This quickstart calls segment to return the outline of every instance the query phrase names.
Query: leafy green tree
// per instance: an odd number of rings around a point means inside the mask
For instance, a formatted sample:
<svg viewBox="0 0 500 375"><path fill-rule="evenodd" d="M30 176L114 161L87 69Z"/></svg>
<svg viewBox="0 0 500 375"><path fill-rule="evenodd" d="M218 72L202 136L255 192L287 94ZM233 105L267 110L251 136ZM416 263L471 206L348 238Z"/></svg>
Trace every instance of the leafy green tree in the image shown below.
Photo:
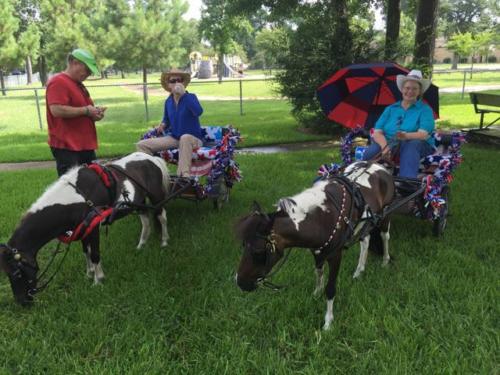
<svg viewBox="0 0 500 375"><path fill-rule="evenodd" d="M219 82L221 82L223 74L223 67L224 55L234 51L236 46L235 37L237 33L243 31L248 32L252 29L248 20L240 16L234 16L229 10L231 1L227 0L203 0L205 7L202 11L202 16L200 26L202 36L208 40L217 54L218 62L218 74Z"/></svg>
<svg viewBox="0 0 500 375"><path fill-rule="evenodd" d="M289 45L289 33L291 32L283 27L276 27L271 29L264 29L258 32L256 36L256 65L261 66L266 69L279 68L286 55Z"/></svg>
<svg viewBox="0 0 500 375"><path fill-rule="evenodd" d="M484 57L484 62L488 62L488 57L490 50L491 46L495 41L495 36L494 31L490 30L476 34L473 39L474 39L475 50L479 53L481 57Z"/></svg>
<svg viewBox="0 0 500 375"><path fill-rule="evenodd" d="M398 54L402 61L404 61L406 57L412 56L414 46L416 25L413 19L404 13L401 13L401 23L399 40L398 47Z"/></svg>
<svg viewBox="0 0 500 375"><path fill-rule="evenodd" d="M498 25L498 20L500 19L499 4L497 0L441 0L439 12L440 16L440 31L448 40L453 34L470 32L474 35L483 31L492 30ZM459 57L455 52L451 69L456 69L458 63Z"/></svg>
<svg viewBox="0 0 500 375"><path fill-rule="evenodd" d="M4 77L4 72L10 69L16 62L18 58L18 50L15 38L14 36L19 27L19 21L14 15L14 8L12 0L0 0L0 85L3 95L6 95Z"/></svg>
<svg viewBox="0 0 500 375"><path fill-rule="evenodd" d="M32 61L38 57L40 42L40 33L38 28L36 24L30 23L27 27L25 31L20 34L18 38L18 53L19 59L24 59L25 61L27 77L27 83L30 84L32 83Z"/></svg>
<svg viewBox="0 0 500 375"><path fill-rule="evenodd" d="M143 74L143 82L147 82L147 69L165 67L179 64L181 56L186 52L181 47L181 40L182 16L187 10L187 4L180 0L173 0L169 2L158 0L136 0L130 2L131 8L130 12L123 21L123 26L116 28L111 28L110 33L111 40L115 41L117 46L115 52L120 48L123 60L119 63L124 65L126 60L128 66L141 67Z"/></svg>
<svg viewBox="0 0 500 375"><path fill-rule="evenodd" d="M92 51L99 59L99 55L94 41L85 35L84 30L90 29L90 16L95 14L95 6L97 3L91 0L74 0L70 2L62 0L41 0L41 12L42 24L41 29L43 34L42 41L42 52L49 69L53 71L59 71L64 69L66 65L66 59L69 52L76 48L84 48Z"/></svg>
<svg viewBox="0 0 500 375"><path fill-rule="evenodd" d="M38 58L40 47L40 36L41 38L39 27L39 8L38 3L34 0L15 0L15 14L20 22L18 31L16 34L16 38L18 42L20 55L25 59L26 72L27 76L27 83L32 84L32 62Z"/></svg>
<svg viewBox="0 0 500 375"><path fill-rule="evenodd" d="M185 51L181 57L181 61L189 61L189 54L194 51L199 51L202 49L201 38L199 27L199 21L192 19L191 20L183 22L180 30L181 38L181 48Z"/></svg>
<svg viewBox="0 0 500 375"><path fill-rule="evenodd" d="M474 40L471 32L466 32L464 33L457 33L451 36L447 44L447 48L455 53L460 57L467 57L471 56L474 48Z"/></svg>

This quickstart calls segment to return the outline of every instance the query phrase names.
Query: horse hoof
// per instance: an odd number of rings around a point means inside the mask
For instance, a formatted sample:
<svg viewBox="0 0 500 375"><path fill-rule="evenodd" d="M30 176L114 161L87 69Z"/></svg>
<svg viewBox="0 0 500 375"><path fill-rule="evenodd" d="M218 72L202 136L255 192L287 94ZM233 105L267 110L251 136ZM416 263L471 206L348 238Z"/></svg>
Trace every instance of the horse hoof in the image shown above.
<svg viewBox="0 0 500 375"><path fill-rule="evenodd" d="M161 243L160 247L163 248L167 247L168 246L168 242L166 241L165 241Z"/></svg>
<svg viewBox="0 0 500 375"><path fill-rule="evenodd" d="M328 331L331 327L331 322L328 322L324 324L323 329L324 331Z"/></svg>
<svg viewBox="0 0 500 375"><path fill-rule="evenodd" d="M353 275L353 279L355 279L359 278L360 274L361 276L362 271L360 271L356 270L356 271Z"/></svg>
<svg viewBox="0 0 500 375"><path fill-rule="evenodd" d="M387 267L390 263L390 259L386 259L388 260L383 260L382 265L382 267Z"/></svg>
<svg viewBox="0 0 500 375"><path fill-rule="evenodd" d="M92 279L94 278L94 272L92 271L87 271L86 274L87 278Z"/></svg>
<svg viewBox="0 0 500 375"><path fill-rule="evenodd" d="M142 243L138 244L136 247L136 250L141 250L143 249L145 244L144 243L140 244Z"/></svg>

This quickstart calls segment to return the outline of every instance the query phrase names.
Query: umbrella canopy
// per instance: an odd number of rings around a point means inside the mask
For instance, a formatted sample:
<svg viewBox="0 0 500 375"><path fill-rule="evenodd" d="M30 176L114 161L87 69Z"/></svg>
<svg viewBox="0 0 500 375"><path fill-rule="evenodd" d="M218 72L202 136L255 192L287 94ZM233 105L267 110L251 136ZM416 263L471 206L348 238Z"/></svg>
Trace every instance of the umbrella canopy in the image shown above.
<svg viewBox="0 0 500 375"><path fill-rule="evenodd" d="M402 95L396 84L396 76L400 74L406 75L409 70L397 64L388 62L389 63L357 64L351 65L339 70L318 88L317 93L322 109L329 119L339 123L348 128L364 127L369 128L373 127L376 121L386 107L391 104L402 99ZM438 87L432 84L424 94L423 101L431 107L435 118L439 118L439 106Z"/></svg>

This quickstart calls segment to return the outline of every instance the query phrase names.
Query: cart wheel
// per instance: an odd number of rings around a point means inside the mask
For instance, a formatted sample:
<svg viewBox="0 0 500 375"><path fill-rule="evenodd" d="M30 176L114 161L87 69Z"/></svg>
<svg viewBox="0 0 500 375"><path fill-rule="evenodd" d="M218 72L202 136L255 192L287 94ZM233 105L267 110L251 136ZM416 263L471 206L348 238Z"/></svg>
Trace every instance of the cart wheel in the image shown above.
<svg viewBox="0 0 500 375"><path fill-rule="evenodd" d="M440 216L433 220L433 236L439 237L443 235L446 228L447 223L447 219L449 215L449 187L445 186L442 190L442 194L441 195L445 202L441 208Z"/></svg>
<svg viewBox="0 0 500 375"><path fill-rule="evenodd" d="M228 202L229 200L230 189L229 188L226 184L226 183L223 177L219 179L218 188L218 195L213 200L214 209L219 210L221 210L224 204Z"/></svg>

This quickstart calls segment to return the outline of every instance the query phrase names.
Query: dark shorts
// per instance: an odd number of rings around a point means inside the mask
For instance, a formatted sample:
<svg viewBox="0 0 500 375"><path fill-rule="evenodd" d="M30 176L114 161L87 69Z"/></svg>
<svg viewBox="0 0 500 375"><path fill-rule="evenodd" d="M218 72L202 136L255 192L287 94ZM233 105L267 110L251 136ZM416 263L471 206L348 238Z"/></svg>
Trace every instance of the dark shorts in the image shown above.
<svg viewBox="0 0 500 375"><path fill-rule="evenodd" d="M60 176L67 172L71 168L75 166L84 164L88 164L95 160L96 160L96 155L94 150L74 151L65 149L53 148L51 146L51 151L55 159L56 163L57 172L59 176Z"/></svg>

